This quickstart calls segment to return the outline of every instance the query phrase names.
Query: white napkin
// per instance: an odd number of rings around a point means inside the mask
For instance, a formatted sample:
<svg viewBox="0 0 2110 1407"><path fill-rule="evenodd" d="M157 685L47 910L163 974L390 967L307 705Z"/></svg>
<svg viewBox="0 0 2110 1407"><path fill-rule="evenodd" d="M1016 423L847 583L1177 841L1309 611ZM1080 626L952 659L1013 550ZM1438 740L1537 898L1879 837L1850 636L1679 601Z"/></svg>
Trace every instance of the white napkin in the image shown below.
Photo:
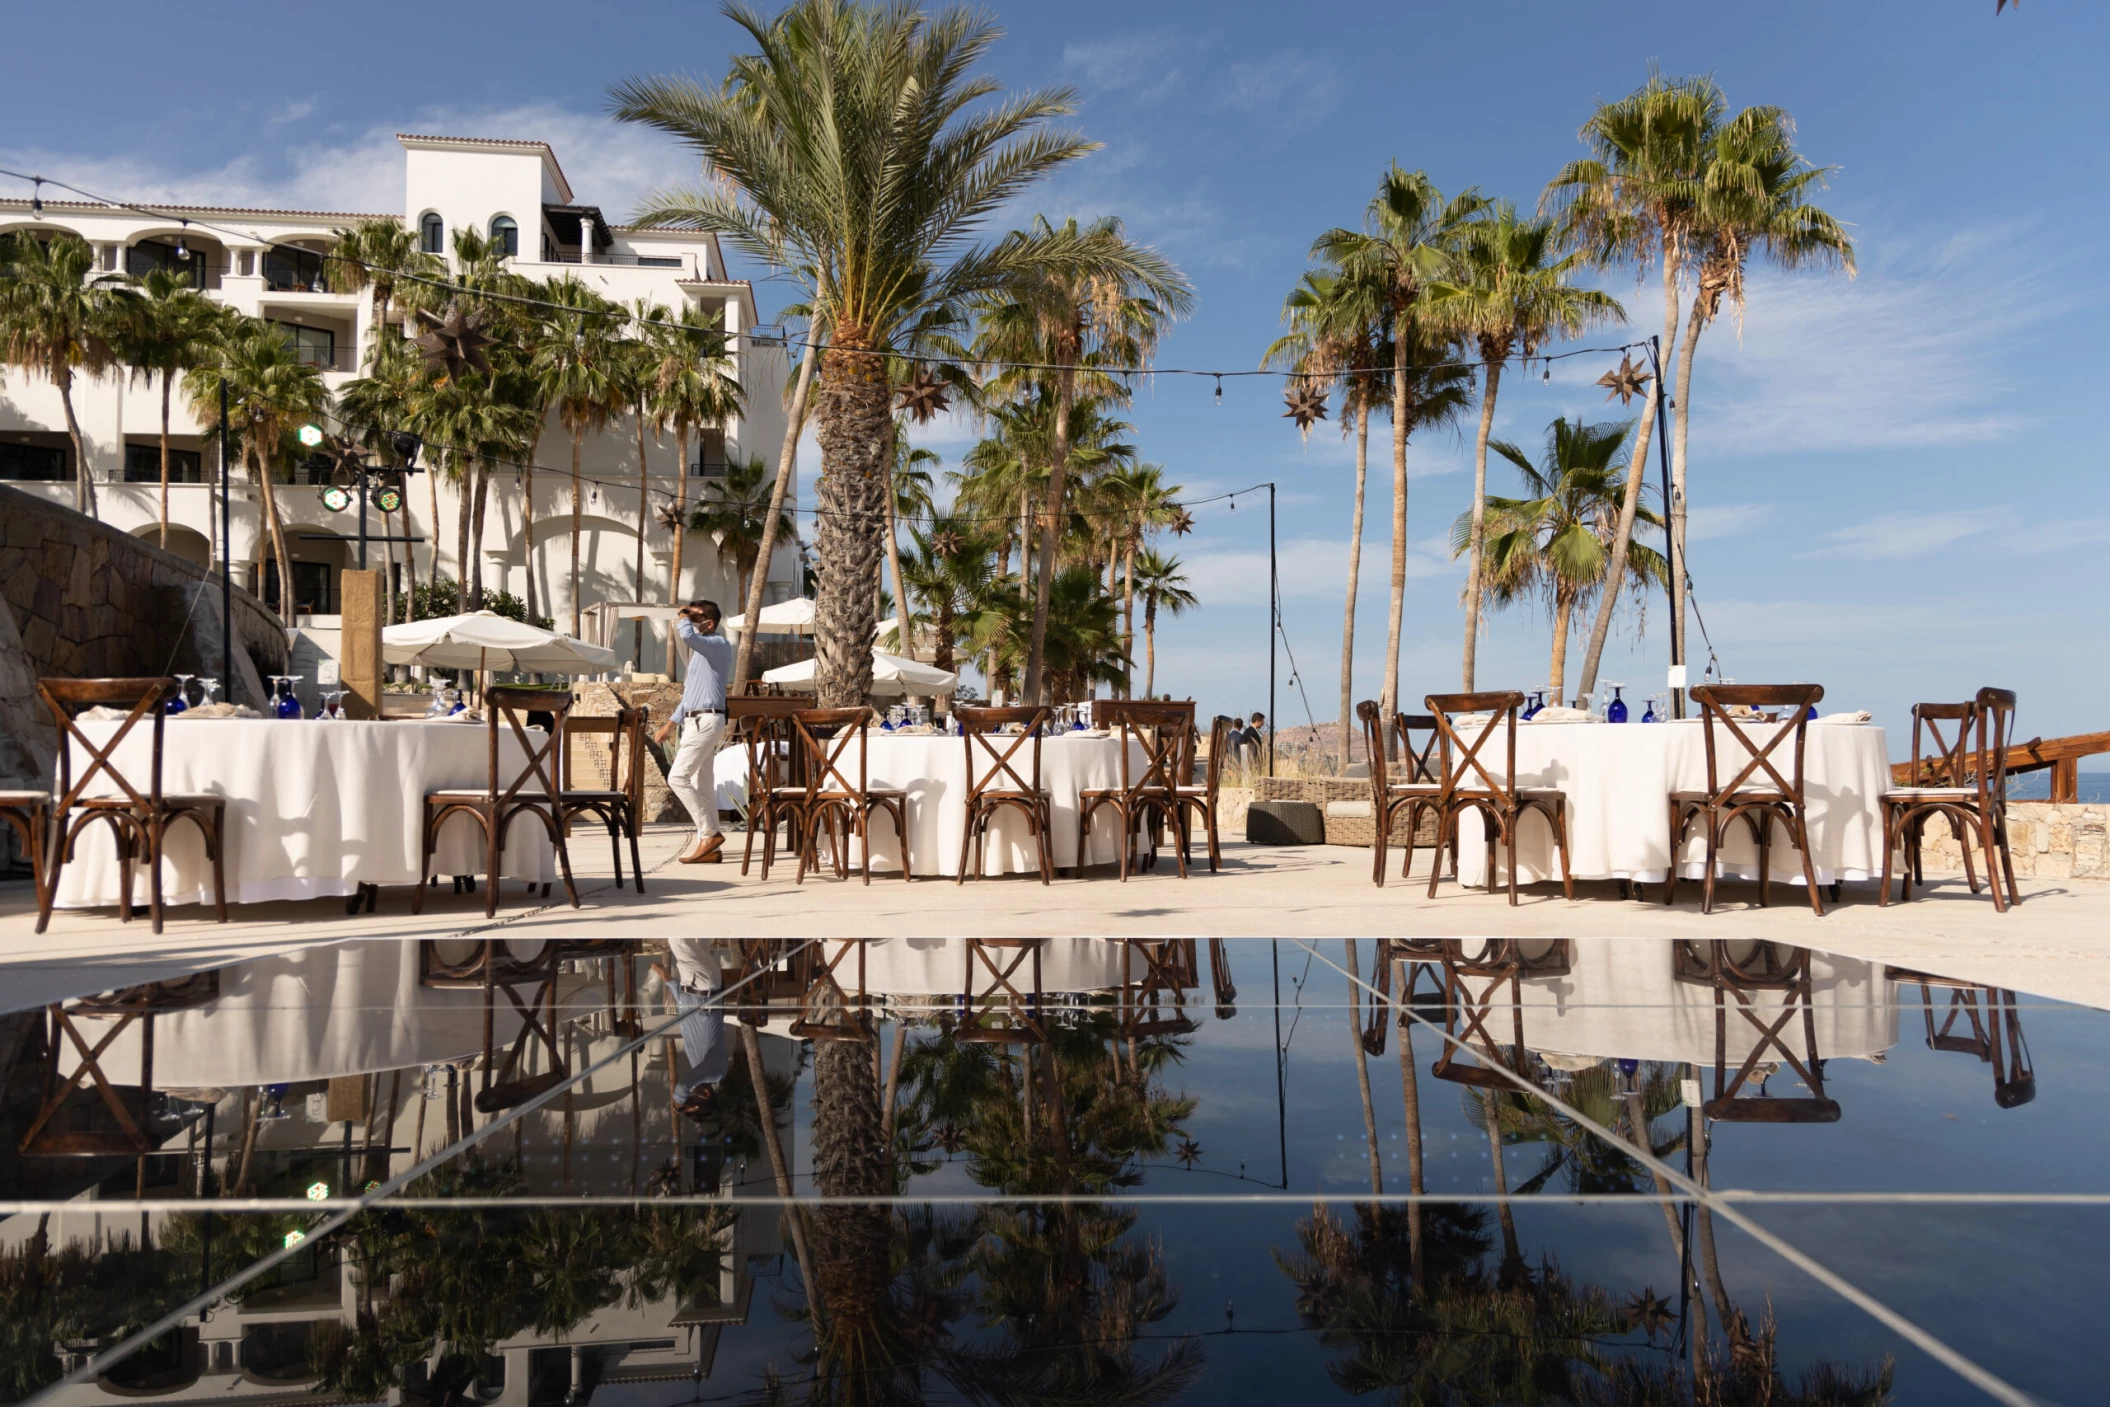
<svg viewBox="0 0 2110 1407"><path fill-rule="evenodd" d="M172 717L177 721L196 719L207 720L237 718L257 718L263 716L256 710L247 706L220 701L207 705L196 706Z"/></svg>
<svg viewBox="0 0 2110 1407"><path fill-rule="evenodd" d="M1535 723L1568 723L1594 721L1594 717L1589 711L1565 706L1548 705L1526 722Z"/></svg>
<svg viewBox="0 0 2110 1407"><path fill-rule="evenodd" d="M1835 724L1866 724L1872 721L1872 714L1864 709L1854 711L1844 711L1822 715L1816 721Z"/></svg>

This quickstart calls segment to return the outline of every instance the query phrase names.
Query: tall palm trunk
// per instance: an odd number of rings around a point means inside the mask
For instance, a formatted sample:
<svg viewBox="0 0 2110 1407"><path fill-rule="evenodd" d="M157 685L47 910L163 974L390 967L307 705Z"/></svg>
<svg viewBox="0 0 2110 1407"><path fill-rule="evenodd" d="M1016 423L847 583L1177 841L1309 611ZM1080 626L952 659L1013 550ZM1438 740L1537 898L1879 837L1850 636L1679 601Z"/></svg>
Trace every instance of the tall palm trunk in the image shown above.
<svg viewBox="0 0 2110 1407"><path fill-rule="evenodd" d="M1739 1335L1740 1316L1729 1297L1720 1271L1711 1212L1704 1203L1695 1208L1694 1236L1699 1262L1723 1331L1734 1341ZM1703 1110L1696 1105L1689 1108L1688 1136L1693 1156L1693 1178L1702 1189L1710 1187L1708 1137ZM1697 1076L1697 1067L1688 1067L1689 1077Z"/></svg>
<svg viewBox="0 0 2110 1407"><path fill-rule="evenodd" d="M1134 562L1141 532L1132 532L1125 542L1122 569L1124 574L1123 597L1123 657L1131 662L1123 674L1123 695L1132 698L1132 647L1134 635L1134 614L1135 592ZM1146 636L1154 624L1154 611L1146 605ZM1151 658L1150 674L1154 676L1154 638L1147 642ZM1146 677L1146 696L1152 679Z"/></svg>
<svg viewBox="0 0 2110 1407"><path fill-rule="evenodd" d="M540 600L535 543L535 462L538 457L542 432L538 419L538 427L522 464L520 474L523 493L522 526L523 559L526 576L524 595L527 616L532 621L538 618Z"/></svg>
<svg viewBox="0 0 2110 1407"><path fill-rule="evenodd" d="M1155 646L1155 620L1157 608L1155 598L1146 599L1145 610L1146 663L1146 685L1144 693L1145 699L1154 698Z"/></svg>
<svg viewBox="0 0 2110 1407"><path fill-rule="evenodd" d="M465 465L458 453L450 457L455 470L454 485L457 496L457 513L456 536L458 558L456 576L459 608L466 613L477 608L471 596L471 534L474 506L474 463Z"/></svg>
<svg viewBox="0 0 2110 1407"><path fill-rule="evenodd" d="M572 429L571 481L572 485L569 592L570 602L571 635L578 637L581 631L581 571L580 560L583 525L583 496L581 474L581 459L583 426L575 425Z"/></svg>
<svg viewBox="0 0 2110 1407"><path fill-rule="evenodd" d="M666 603L671 606L679 602L688 516L689 428L685 419L676 424L677 450L679 458L674 525L671 530L671 551ZM678 641L673 629L668 629L665 643L665 673L670 680L675 677Z"/></svg>
<svg viewBox="0 0 2110 1407"><path fill-rule="evenodd" d="M279 611L283 623L290 626L295 616L291 574L283 523L279 511L269 462L268 458L259 461L252 459L252 465L260 485L265 517L279 585ZM234 684L229 680L228 687L231 695Z"/></svg>
<svg viewBox="0 0 2110 1407"><path fill-rule="evenodd" d="M1036 704L1047 698L1043 677L1045 640L1063 516L1069 446L1068 416L1075 396L1074 349L1066 337L1057 378L1051 453L1050 478L1045 498L1032 631L1022 692L1025 703Z"/></svg>
<svg viewBox="0 0 2110 1407"><path fill-rule="evenodd" d="M823 1198L888 1196L895 1192L890 1158L880 1136L882 1122L871 1057L862 1041L831 1041L818 1044L814 1057L813 1167L816 1188ZM888 1238L889 1214L882 1206L837 1204L817 1207L813 1220L816 1290L829 1320L828 1337L838 1346L860 1346L888 1298L890 1271Z"/></svg>
<svg viewBox="0 0 2110 1407"><path fill-rule="evenodd" d="M1355 1065L1366 1135L1366 1145L1371 1191L1375 1196L1383 1193L1381 1158L1377 1140L1373 1097L1362 1031L1358 946L1357 939L1344 939L1348 982L1348 1028Z"/></svg>
<svg viewBox="0 0 2110 1407"><path fill-rule="evenodd" d="M1481 588L1485 524L1487 457L1502 368L1508 349L1506 341L1496 345L1483 339L1481 349L1487 379L1476 442L1474 491L1472 500L1468 575L1465 600L1465 635L1463 647L1462 690L1471 693L1475 688L1477 643L1481 612Z"/></svg>
<svg viewBox="0 0 2110 1407"><path fill-rule="evenodd" d="M1565 666L1569 629L1575 598L1571 590L1557 589L1549 679L1550 693L1556 702L1564 698Z"/></svg>
<svg viewBox="0 0 2110 1407"><path fill-rule="evenodd" d="M60 396L69 437L74 453L76 510L92 517L96 511L96 499L84 437L79 425L71 395L72 375L70 367L61 366L53 379Z"/></svg>
<svg viewBox="0 0 2110 1407"><path fill-rule="evenodd" d="M1508 1199L1505 1154L1499 1109L1499 1093L1491 1090L1485 1095L1482 1105L1485 1126L1490 1146L1492 1177L1497 1198L1498 1219L1503 1243L1501 1278L1506 1283L1523 1264L1511 1205Z"/></svg>
<svg viewBox="0 0 2110 1407"><path fill-rule="evenodd" d="M159 546L166 551L168 544L171 464L170 430L170 408L174 368L164 371L160 410L160 459Z"/></svg>
<svg viewBox="0 0 2110 1407"><path fill-rule="evenodd" d="M887 364L869 330L847 322L836 327L831 343L838 351L819 386L818 405L822 471L817 498L816 692L818 706L825 708L863 705L870 691L874 631L895 438Z"/></svg>
<svg viewBox="0 0 2110 1407"><path fill-rule="evenodd" d="M430 466L425 474L430 502L430 523L428 529L430 546L428 580L428 591L436 589L439 574L441 525L437 466Z"/></svg>
<svg viewBox="0 0 2110 1407"><path fill-rule="evenodd" d="M1640 1153L1653 1155L1653 1147L1642 1095L1639 1090L1628 1090L1622 1098L1628 1140ZM1672 1191L1668 1178L1659 1169L1651 1168L1651 1176L1658 1196L1663 1199L1659 1204L1669 1232L1673 1255L1683 1262L1684 1248L1678 1215L1670 1199Z"/></svg>
<svg viewBox="0 0 2110 1407"><path fill-rule="evenodd" d="M763 522L757 555L761 566L750 583L743 607L749 621L756 620L762 607L761 596L766 584L779 520L796 467L797 444L805 422L817 360L818 326L810 325L789 412L768 511ZM741 690L750 676L756 630L743 630L735 661L733 691Z"/></svg>
<svg viewBox="0 0 2110 1407"><path fill-rule="evenodd" d="M1687 516L1687 441L1690 418L1688 401L1696 343L1706 321L1708 298L1705 286L1696 291L1690 306L1684 339L1677 353L1677 375L1672 424L1672 501L1667 507L1670 558L1675 564L1671 585L1673 625L1685 659L1691 657L1687 642L1687 559L1685 547Z"/></svg>
<svg viewBox="0 0 2110 1407"><path fill-rule="evenodd" d="M890 482L886 500L886 552L894 589L897 630L895 640L896 649L905 656L913 657L913 643L907 594L898 541L897 502Z"/></svg>
<svg viewBox="0 0 2110 1407"><path fill-rule="evenodd" d="M1407 1018L1396 1021L1407 1140L1409 1192L1417 1196L1425 1192L1423 1131L1419 1113L1418 1078L1412 1051L1413 1019ZM1415 1202L1408 1205L1410 1252L1410 1272L1418 1294L1424 1285L1424 1241L1421 1203ZM1408 981L1415 969L1411 963L1395 963L1393 987L1403 1012L1408 1004Z"/></svg>
<svg viewBox="0 0 2110 1407"><path fill-rule="evenodd" d="M795 1195L776 1120L776 1109L769 1091L756 1030L742 1021L739 1025L745 1058L750 1071L761 1120L763 1140L771 1166L777 1196L788 1199ZM788 1206L782 1210L793 1241L795 1256L808 1293L814 1293L814 1269L807 1242L801 1208Z"/></svg>
<svg viewBox="0 0 2110 1407"><path fill-rule="evenodd" d="M1403 626L1407 552L1408 494L1407 463L1407 439L1409 431L1408 350L1412 330L1403 316L1395 326L1394 381L1392 404L1392 457L1393 483L1390 600L1386 657L1380 697L1381 717L1389 724L1399 709L1399 660ZM1398 740L1388 737L1387 754L1392 756Z"/></svg>
<svg viewBox="0 0 2110 1407"><path fill-rule="evenodd" d="M1353 677L1354 645L1361 541L1363 533L1369 426L1369 407L1360 403L1356 410L1355 481L1350 542L1348 546L1346 594L1341 658L1339 726L1341 735L1343 770L1353 758Z"/></svg>
<svg viewBox="0 0 2110 1407"><path fill-rule="evenodd" d="M638 493L633 582L633 600L642 603L645 599L645 587L646 524L648 517L648 467L646 449L646 411L644 403L640 398L635 411L638 462ZM645 624L641 617L634 622L633 665L641 671Z"/></svg>
<svg viewBox="0 0 2110 1407"><path fill-rule="evenodd" d="M470 597L474 609L482 609L485 600L484 567L484 552L485 528L492 466L488 461L480 460L475 463L475 498L472 517L470 550L471 554L471 588Z"/></svg>
<svg viewBox="0 0 2110 1407"><path fill-rule="evenodd" d="M1627 467L1627 472L1599 606L1579 678L1578 693L1593 692L1612 620L1616 612L1646 473L1656 419L1657 398L1652 385L1645 399Z"/></svg>

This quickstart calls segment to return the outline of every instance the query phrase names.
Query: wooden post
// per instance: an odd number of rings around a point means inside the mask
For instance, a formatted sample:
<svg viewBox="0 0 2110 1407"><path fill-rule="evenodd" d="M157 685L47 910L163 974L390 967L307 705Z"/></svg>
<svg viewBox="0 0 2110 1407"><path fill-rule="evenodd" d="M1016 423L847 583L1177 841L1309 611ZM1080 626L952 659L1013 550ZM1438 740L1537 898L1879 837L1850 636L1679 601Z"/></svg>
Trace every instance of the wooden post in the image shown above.
<svg viewBox="0 0 2110 1407"><path fill-rule="evenodd" d="M2078 757L2069 757L2054 762L2051 771L2051 801L2055 803L2076 803L2078 799Z"/></svg>
<svg viewBox="0 0 2110 1407"><path fill-rule="evenodd" d="M374 719L381 717L383 671L381 637L385 608L382 573L376 571L345 570L340 576L340 607L339 686L347 692L343 704L347 718Z"/></svg>

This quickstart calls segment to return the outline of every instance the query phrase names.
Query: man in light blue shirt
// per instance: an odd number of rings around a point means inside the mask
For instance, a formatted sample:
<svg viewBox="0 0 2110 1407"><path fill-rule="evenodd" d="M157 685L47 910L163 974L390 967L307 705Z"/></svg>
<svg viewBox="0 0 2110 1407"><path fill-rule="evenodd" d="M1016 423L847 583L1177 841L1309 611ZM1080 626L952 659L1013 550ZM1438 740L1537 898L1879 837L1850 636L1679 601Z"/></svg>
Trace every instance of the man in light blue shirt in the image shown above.
<svg viewBox="0 0 2110 1407"><path fill-rule="evenodd" d="M713 761L726 732L726 696L734 666L734 648L719 630L720 609L714 601L696 600L679 609L675 632L689 654L683 699L654 736L663 744L678 731L679 742L667 774L668 785L689 812L697 827L694 842L679 858L684 863L716 863L722 860L723 835L718 824Z"/></svg>

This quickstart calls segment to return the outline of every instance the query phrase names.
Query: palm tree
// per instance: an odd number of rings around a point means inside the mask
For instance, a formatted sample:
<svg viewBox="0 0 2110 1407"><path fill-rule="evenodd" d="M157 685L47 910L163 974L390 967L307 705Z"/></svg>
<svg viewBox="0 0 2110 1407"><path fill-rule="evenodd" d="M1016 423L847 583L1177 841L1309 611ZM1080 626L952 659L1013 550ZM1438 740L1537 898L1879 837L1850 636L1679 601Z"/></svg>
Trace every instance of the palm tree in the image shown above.
<svg viewBox="0 0 2110 1407"><path fill-rule="evenodd" d="M1487 204L1472 188L1447 201L1423 171L1405 172L1394 162L1367 208L1363 230L1336 228L1321 235L1312 248L1312 257L1325 259L1382 300L1393 343L1392 403L1393 481L1391 596L1386 661L1379 703L1384 717L1393 718L1398 708L1400 639L1404 621L1408 508L1407 447L1410 434L1423 419L1418 404L1431 388L1414 371L1444 360L1448 339L1435 336L1421 319L1429 284L1451 274L1466 226L1480 216Z"/></svg>
<svg viewBox="0 0 2110 1407"><path fill-rule="evenodd" d="M959 636L961 618L974 610L977 597L989 581L994 554L994 535L979 531L972 520L934 516L927 529L911 528L911 548L903 566L905 587L925 609L933 636L933 666L947 672L955 672L954 646Z"/></svg>
<svg viewBox="0 0 2110 1407"><path fill-rule="evenodd" d="M66 231L46 238L19 232L0 238L0 361L44 377L59 392L74 457L76 510L93 514L96 500L84 438L73 406L72 389L76 372L97 378L117 360L110 341L123 275L96 273L96 251L78 236Z"/></svg>
<svg viewBox="0 0 2110 1407"><path fill-rule="evenodd" d="M822 456L817 533L819 610L817 693L823 707L859 703L868 691L893 433L887 354L913 354L896 337L930 309L961 309L969 300L1057 272L1113 275L1101 243L1037 235L973 244L975 228L1046 173L1094 149L1080 138L1036 128L1071 109L1065 89L1018 94L974 114L966 109L1001 90L994 80L970 72L1000 32L988 21L958 8L932 16L904 5L875 6L852 0L800 0L771 19L737 3L727 9L759 51L735 57L727 84L712 90L685 78L632 78L611 92L614 115L668 132L697 151L714 183L711 189L662 191L647 198L637 220L647 226L710 230L806 283L814 316L829 326L828 364L817 395Z"/></svg>
<svg viewBox="0 0 2110 1407"><path fill-rule="evenodd" d="M1051 594L1044 658L1050 698L1058 702L1086 698L1095 685L1120 683L1131 665L1120 645L1117 605L1089 564L1059 569ZM974 649L988 657L984 669L994 687L1009 688L1023 677L1037 599L1014 580L990 582L965 620Z"/></svg>
<svg viewBox="0 0 2110 1407"><path fill-rule="evenodd" d="M933 510L931 471L921 466L940 464L940 455L926 448L910 448L905 424L897 422L896 452L892 469L893 487L887 498L887 557L893 583L897 622L895 648L904 655L912 655L914 639L911 627L909 595L904 576L899 539L899 525L905 518L912 526Z"/></svg>
<svg viewBox="0 0 2110 1407"><path fill-rule="evenodd" d="M646 439L651 420L651 402L657 379L659 359L649 337L650 325L671 319L668 308L641 297L631 304L633 319L631 334L616 343L617 380L634 423L638 473L632 600L642 603L645 599L645 536L650 515L649 498L650 491ZM645 626L642 618L635 623L633 663L641 669ZM678 466L678 473L685 479L687 467L685 463Z"/></svg>
<svg viewBox="0 0 2110 1407"><path fill-rule="evenodd" d="M1190 589L1179 558L1162 555L1153 548L1144 547L1135 555L1130 577L1133 588L1143 601L1146 662L1145 698L1154 697L1155 647L1155 624L1161 608L1167 616L1178 616L1199 604L1199 599Z"/></svg>
<svg viewBox="0 0 2110 1407"><path fill-rule="evenodd" d="M419 233L393 217L378 217L337 229L325 270L332 290L343 294L372 290L372 324L376 338L384 333L399 282L441 279L447 271L441 258L422 249Z"/></svg>
<svg viewBox="0 0 2110 1407"><path fill-rule="evenodd" d="M295 606L284 526L274 491L279 469L296 454L295 429L322 417L329 400L318 369L301 358L277 328L255 318L239 317L230 321L211 358L190 370L184 379L193 417L210 429L219 429L220 390L224 382L231 389L228 431L238 436L261 496L270 549L276 561L280 616L290 626Z"/></svg>
<svg viewBox="0 0 2110 1407"><path fill-rule="evenodd" d="M1558 256L1555 227L1550 220L1520 219L1511 203L1498 201L1483 219L1473 224L1463 245L1459 279L1432 287L1432 314L1476 343L1485 377L1476 447L1461 688L1474 690L1485 519L1487 456L1503 367L1510 356L1519 353L1527 358L1549 341L1574 336L1594 325L1622 320L1625 315L1618 302L1599 290L1572 287L1570 280L1584 260L1579 252Z"/></svg>
<svg viewBox="0 0 2110 1407"><path fill-rule="evenodd" d="M570 275L549 281L541 291L543 327L535 342L532 369L545 404L553 404L571 439L571 560L569 582L572 633L577 636L581 622L580 546L584 495L581 474L581 451L586 434L604 429L625 398L612 336L623 310ZM535 575L532 468L525 484L525 540L529 575Z"/></svg>
<svg viewBox="0 0 2110 1407"><path fill-rule="evenodd" d="M651 407L658 424L674 431L680 468L671 518L672 547L667 602L674 605L680 595L688 506L689 451L693 437L705 426L720 426L741 412L743 403L741 387L731 374L724 355L725 342L719 318L684 303L672 325L662 320L643 331L655 361ZM675 673L677 640L671 631L666 644L668 677Z"/></svg>
<svg viewBox="0 0 2110 1407"><path fill-rule="evenodd" d="M1109 589L1114 568L1119 566L1122 584L1122 648L1132 656L1138 553L1144 550L1149 534L1175 522L1180 511L1177 498L1182 486L1167 483L1161 465L1137 463L1114 463L1097 478L1094 496L1103 502L1103 513L1087 515L1087 524L1100 542L1110 542L1115 550L1108 553Z"/></svg>
<svg viewBox="0 0 2110 1407"><path fill-rule="evenodd" d="M706 486L688 521L689 530L714 535L720 551L735 562L740 598L745 600L751 574L756 570L774 491L774 475L766 478L767 466L759 456L752 456L745 462L729 462L724 478ZM794 531L787 517L780 514L775 531L784 535Z"/></svg>
<svg viewBox="0 0 2110 1407"><path fill-rule="evenodd" d="M1525 481L1526 498L1490 498L1487 505L1492 535L1486 539L1481 591L1499 603L1538 593L1550 599L1554 625L1549 681L1554 698L1563 697L1569 621L1576 607L1586 605L1606 581L1620 508L1620 481L1624 467L1614 460L1630 429L1624 422L1593 426L1560 418L1549 427L1545 451L1537 465L1518 447L1507 441L1491 441L1493 451L1516 466ZM1667 565L1661 553L1629 539L1626 562L1641 584L1667 581ZM1451 529L1454 558L1469 550L1473 526L1471 511L1460 516ZM1644 523L1659 527L1662 519L1644 507L1636 510Z"/></svg>
<svg viewBox="0 0 2110 1407"><path fill-rule="evenodd" d="M223 307L192 288L190 275L159 268L150 270L141 281L141 296L126 301L123 318L111 340L121 361L149 379L160 373L160 443L159 546L168 547L171 460L170 437L171 400L174 378L210 357L226 315Z"/></svg>
<svg viewBox="0 0 2110 1407"><path fill-rule="evenodd" d="M369 454L394 456L392 432L409 427L412 405L420 394L423 382L420 360L411 344L399 338L379 338L372 344L368 355L366 375L348 382L338 391L337 410L339 420ZM438 534L433 532L428 581L437 582ZM415 555L407 540L404 547L410 587L416 586ZM411 512L407 494L400 510L404 538L408 540ZM391 578L389 616L394 622L394 582ZM437 524L437 491L432 487L433 521ZM388 556L393 569L395 542L388 542ZM405 620L409 618L409 604L406 596ZM529 615L533 616L531 584Z"/></svg>
<svg viewBox="0 0 2110 1407"><path fill-rule="evenodd" d="M1081 391L1108 399L1126 399L1127 380L1117 369L1146 365L1165 324L1189 312L1193 304L1191 286L1179 271L1155 251L1127 240L1119 220L1108 216L1081 228L1073 217L1058 228L1037 216L1029 238L1091 249L1091 256L1016 284L986 304L977 352L987 360L1050 364L1056 371L1008 369L995 376L992 390L1042 388L1051 391L1053 438L1049 454L1050 478L1042 510L1033 631L1022 689L1028 702L1041 700L1043 650L1059 540L1063 529L1070 458L1069 411Z"/></svg>

